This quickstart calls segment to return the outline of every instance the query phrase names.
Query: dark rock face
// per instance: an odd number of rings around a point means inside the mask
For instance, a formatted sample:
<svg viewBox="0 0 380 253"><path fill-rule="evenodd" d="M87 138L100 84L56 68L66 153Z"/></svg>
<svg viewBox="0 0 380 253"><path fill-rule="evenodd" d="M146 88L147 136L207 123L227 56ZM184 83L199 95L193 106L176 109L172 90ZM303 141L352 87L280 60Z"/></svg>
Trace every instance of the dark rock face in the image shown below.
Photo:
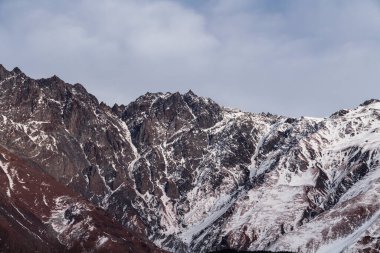
<svg viewBox="0 0 380 253"><path fill-rule="evenodd" d="M111 109L100 106L95 97L87 93L85 89L79 84L72 86L65 83L56 76L48 79L33 80L20 73L11 72L14 77L1 84L2 91L0 95L1 111L3 118L3 130L0 134L2 144L13 150L19 151L23 156L32 158L48 173L64 184L70 184L80 193L90 199L96 204L100 204L102 198L108 191L117 188L125 179L125 172L121 170L117 171L115 167L127 164L134 158L130 145L124 139L128 137L121 131L123 123L111 114Z"/></svg>
<svg viewBox="0 0 380 253"><path fill-rule="evenodd" d="M11 250L25 249L29 245L42 252L56 247L63 250L123 250L132 246L134 252L158 251L147 240L166 250L174 252L204 252L227 249L253 251L258 250L300 252L311 252L315 249L333 247L332 243L339 238L348 238L345 250L364 252L378 245L379 216L380 104L378 100L371 100L352 110L342 110L325 119L300 118L296 119L266 114L253 114L221 107L208 98L199 97L191 91L185 94L175 93L147 93L128 105L115 105L111 108L100 102L80 84L70 85L55 76L47 79L32 80L18 69L9 72L0 65L0 146L5 148L0 173L3 203L13 203L13 192L23 194L23 174L34 168L39 177L49 177L51 196L44 195L44 190L25 185L34 195L29 198L37 203L35 208L18 207L22 215L9 204L4 204L1 209L0 230L0 249ZM39 244L35 236L27 233L21 228L14 229L15 220L23 219L22 214L41 231L55 231L46 236L32 229L47 245ZM8 164L10 156L26 161L29 166L11 165L12 170L2 164ZM16 245L19 231L26 234L25 244ZM51 208L40 215L45 200ZM112 237L101 235L98 228L107 231ZM133 238L123 245L124 236ZM77 227L81 228L81 233L74 233Z"/></svg>
<svg viewBox="0 0 380 253"><path fill-rule="evenodd" d="M0 105L1 118L0 145L7 148L16 156L31 162L39 169L38 173L47 173L54 177L49 180L49 184L54 185L54 189L47 190L56 198L62 195L72 194L69 189L74 190L95 204L101 206L105 195L126 181L125 170L116 170L116 166L122 167L133 159L133 153L120 124L124 124L111 113L111 109L100 105L95 97L87 93L83 86L66 84L56 76L48 79L33 80L26 76L19 70L8 72L0 68L0 74L4 77L1 82ZM50 252L50 248L64 252L69 248L72 251L82 251L80 245L85 242L84 238L67 238L59 233L58 237L50 238L33 235L38 227L31 229L32 236L23 230L24 224L10 227L14 220L7 223L3 222L2 237L0 248L6 251L18 250L28 252L34 248L40 252ZM99 234L98 238L116 252L129 252L135 242L141 252L159 250L147 242L141 249L137 233L127 245L119 245L109 242L110 239ZM130 238L131 234L113 221L104 213L93 213L104 222L103 226L97 223L95 231L110 230L118 228L117 238ZM75 227L83 223L88 223L87 216L76 212L76 207L81 203L75 201L68 209L64 210L62 215L66 223ZM28 218L34 220L33 226L41 224L39 230L44 231L51 230L41 217L33 218ZM29 201L31 206L42 200L42 193L36 190L35 195ZM2 217L15 217L14 210L2 209L6 214ZM17 233L22 233L25 244L17 244ZM35 210L17 208L22 212L19 216L29 212L33 215ZM87 249L96 248L96 237L94 243L83 246ZM40 244L36 238L41 237L48 245ZM39 186L42 175L38 174L35 179ZM72 244L65 244L66 240L73 240ZM16 190L20 195L24 188ZM9 177L16 176L9 171ZM20 174L13 181L20 180ZM56 187L61 184L69 186ZM90 214L91 220L96 219ZM20 168L15 165L15 171ZM47 194L45 201L49 201ZM8 199L1 202L7 203ZM46 213L46 218L51 214ZM61 241L60 236L65 237Z"/></svg>
<svg viewBox="0 0 380 253"><path fill-rule="evenodd" d="M0 146L1 161L0 166L0 193L0 252L130 252L163 252L135 232L131 232L112 220L110 216L105 211L98 208L44 172L33 162L27 159L22 159Z"/></svg>

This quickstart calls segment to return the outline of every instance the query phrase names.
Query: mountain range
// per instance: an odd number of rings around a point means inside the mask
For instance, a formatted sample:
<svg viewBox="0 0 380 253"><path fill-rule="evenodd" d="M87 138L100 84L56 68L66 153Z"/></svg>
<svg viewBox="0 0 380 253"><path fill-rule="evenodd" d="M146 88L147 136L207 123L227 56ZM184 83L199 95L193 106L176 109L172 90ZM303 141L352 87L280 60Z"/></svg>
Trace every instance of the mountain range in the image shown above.
<svg viewBox="0 0 380 253"><path fill-rule="evenodd" d="M81 84L68 84L56 76L45 79L31 79L18 68L9 71L0 64L0 252L213 252L226 250L284 252L380 252L380 100L369 100L352 109L339 111L326 118L294 118L263 113L251 113L220 106L211 99L198 96L191 91L184 93L147 93L127 105L108 106L89 93Z"/></svg>

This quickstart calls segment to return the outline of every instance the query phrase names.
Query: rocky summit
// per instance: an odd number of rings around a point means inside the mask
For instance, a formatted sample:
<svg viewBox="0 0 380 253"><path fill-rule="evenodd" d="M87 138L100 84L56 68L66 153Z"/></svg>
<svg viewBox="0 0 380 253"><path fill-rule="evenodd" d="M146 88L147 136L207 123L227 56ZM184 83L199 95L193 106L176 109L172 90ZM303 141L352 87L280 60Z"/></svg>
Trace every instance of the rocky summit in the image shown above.
<svg viewBox="0 0 380 253"><path fill-rule="evenodd" d="M147 93L128 105L115 105L111 107L99 101L80 84L69 85L56 76L46 79L33 80L17 68L9 72L0 64L0 252L241 252L380 252L380 100L369 100L353 109L339 111L327 118L291 118L264 113L256 114L222 107L210 99L197 96L191 91L184 93Z"/></svg>

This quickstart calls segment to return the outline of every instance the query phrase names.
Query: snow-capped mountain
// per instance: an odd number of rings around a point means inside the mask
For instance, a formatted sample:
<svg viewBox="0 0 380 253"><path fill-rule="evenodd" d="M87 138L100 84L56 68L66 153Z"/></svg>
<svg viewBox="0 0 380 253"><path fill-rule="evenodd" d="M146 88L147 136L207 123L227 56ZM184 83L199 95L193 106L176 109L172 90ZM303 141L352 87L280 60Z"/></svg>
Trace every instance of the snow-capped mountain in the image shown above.
<svg viewBox="0 0 380 253"><path fill-rule="evenodd" d="M199 97L190 91L185 94L175 93L147 93L128 105L115 105L111 107L101 103L80 84L70 85L56 77L33 80L17 69L9 72L0 65L0 186L2 190L0 206L0 250L33 247L42 252L55 248L60 250L157 252L161 250L172 252L207 252L225 249L303 252L380 252L380 100L370 100L351 110L342 110L327 118L291 118L267 114L255 114L222 107L210 99ZM24 244L17 244L18 238L28 238Z"/></svg>

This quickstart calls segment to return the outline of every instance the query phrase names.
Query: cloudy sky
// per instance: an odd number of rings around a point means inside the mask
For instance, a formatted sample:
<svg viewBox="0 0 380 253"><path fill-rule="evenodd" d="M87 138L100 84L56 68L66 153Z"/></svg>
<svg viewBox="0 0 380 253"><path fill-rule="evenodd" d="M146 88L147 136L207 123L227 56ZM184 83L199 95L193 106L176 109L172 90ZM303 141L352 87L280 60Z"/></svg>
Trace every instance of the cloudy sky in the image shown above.
<svg viewBox="0 0 380 253"><path fill-rule="evenodd" d="M226 106L239 108L245 111L262 112L290 115L327 116L338 109L353 107L370 98L380 98L380 1L374 0L174 0L34 0L0 0L0 62L9 69L18 66L27 74L35 78L48 77L54 74L71 83L82 83L89 91L108 104L128 103L146 92L186 91L191 89L199 95L209 97Z"/></svg>

